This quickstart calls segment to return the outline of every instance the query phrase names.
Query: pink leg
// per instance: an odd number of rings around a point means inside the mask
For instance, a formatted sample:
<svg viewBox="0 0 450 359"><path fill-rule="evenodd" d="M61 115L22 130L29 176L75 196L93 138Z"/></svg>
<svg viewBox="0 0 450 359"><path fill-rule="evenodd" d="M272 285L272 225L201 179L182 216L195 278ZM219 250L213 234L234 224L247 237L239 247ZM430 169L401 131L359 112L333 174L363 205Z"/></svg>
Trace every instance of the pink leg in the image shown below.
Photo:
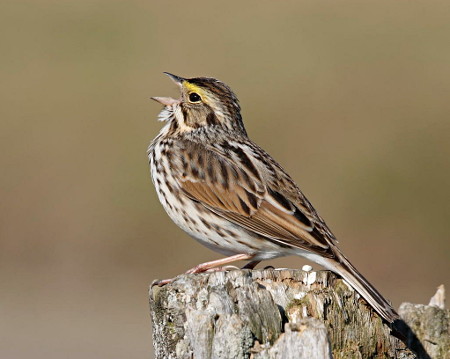
<svg viewBox="0 0 450 359"><path fill-rule="evenodd" d="M241 260L250 260L254 257L252 255L242 254L238 254L232 256L200 264L189 270L185 273L188 274L199 273L204 272L210 269L215 267L220 266Z"/></svg>
<svg viewBox="0 0 450 359"><path fill-rule="evenodd" d="M151 283L151 287L155 286L156 285L160 287L161 287L172 282L173 282L174 278L170 279L156 280L155 280Z"/></svg>
<svg viewBox="0 0 450 359"><path fill-rule="evenodd" d="M250 260L254 257L251 255L242 254L239 254L213 261L207 262L200 264L189 270L185 273L188 274L199 273L207 271L217 266L220 266L241 260ZM155 280L151 285L152 287L156 285L161 287L174 281L174 277L173 279ZM253 261L249 263L255 263L255 265L260 262ZM222 268L218 268L218 270L223 270Z"/></svg>

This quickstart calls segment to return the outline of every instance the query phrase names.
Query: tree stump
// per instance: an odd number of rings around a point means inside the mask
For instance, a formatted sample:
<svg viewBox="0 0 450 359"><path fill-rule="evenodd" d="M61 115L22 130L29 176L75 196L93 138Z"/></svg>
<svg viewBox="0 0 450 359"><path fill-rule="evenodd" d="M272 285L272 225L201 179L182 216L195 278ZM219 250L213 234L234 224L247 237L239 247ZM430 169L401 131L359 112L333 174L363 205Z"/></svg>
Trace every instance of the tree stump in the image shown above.
<svg viewBox="0 0 450 359"><path fill-rule="evenodd" d="M432 314L427 314L431 321L439 317L440 324L429 332L425 329L416 334L403 322L407 340L418 356L408 349L403 342L391 335L390 329L354 290L330 271L266 270L238 270L185 275L181 275L164 287L153 286L150 290L150 305L153 328L153 340L156 358L198 359L219 358L287 359L360 358L430 358L426 351L431 345L438 358L449 359L449 310L436 308ZM405 315L414 322L422 322L422 313L414 317L416 310L404 310ZM428 335L429 345L421 345L420 334Z"/></svg>

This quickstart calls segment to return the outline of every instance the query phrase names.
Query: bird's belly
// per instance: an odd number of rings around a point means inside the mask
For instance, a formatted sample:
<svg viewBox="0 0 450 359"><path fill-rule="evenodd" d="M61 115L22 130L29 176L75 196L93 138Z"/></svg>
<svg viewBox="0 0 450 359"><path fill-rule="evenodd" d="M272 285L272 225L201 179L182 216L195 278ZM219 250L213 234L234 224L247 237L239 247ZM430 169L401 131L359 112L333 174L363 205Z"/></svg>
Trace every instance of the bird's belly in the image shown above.
<svg viewBox="0 0 450 359"><path fill-rule="evenodd" d="M176 182L166 171L163 175L153 165L151 173L158 197L165 210L171 219L183 230L202 244L211 249L224 255L243 254L255 255L260 260L279 257L290 253L282 253L279 246L268 240L252 233L215 214L200 204L191 200L175 186Z"/></svg>

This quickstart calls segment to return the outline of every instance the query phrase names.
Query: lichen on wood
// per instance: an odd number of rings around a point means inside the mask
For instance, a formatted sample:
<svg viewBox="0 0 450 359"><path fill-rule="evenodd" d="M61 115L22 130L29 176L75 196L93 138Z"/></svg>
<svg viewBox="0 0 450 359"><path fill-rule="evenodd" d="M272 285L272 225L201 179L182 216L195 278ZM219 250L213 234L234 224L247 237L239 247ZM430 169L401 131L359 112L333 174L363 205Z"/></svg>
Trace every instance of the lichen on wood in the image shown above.
<svg viewBox="0 0 450 359"><path fill-rule="evenodd" d="M337 359L352 358L416 358L415 354L408 349L403 342L391 335L390 329L356 292L330 271L307 272L299 270L267 270L238 270L185 275L179 276L171 283L163 287L153 286L150 290L150 303L153 328L153 339L156 358L199 359L242 358L263 359L286 358L333 358ZM426 353L418 358L427 358Z"/></svg>

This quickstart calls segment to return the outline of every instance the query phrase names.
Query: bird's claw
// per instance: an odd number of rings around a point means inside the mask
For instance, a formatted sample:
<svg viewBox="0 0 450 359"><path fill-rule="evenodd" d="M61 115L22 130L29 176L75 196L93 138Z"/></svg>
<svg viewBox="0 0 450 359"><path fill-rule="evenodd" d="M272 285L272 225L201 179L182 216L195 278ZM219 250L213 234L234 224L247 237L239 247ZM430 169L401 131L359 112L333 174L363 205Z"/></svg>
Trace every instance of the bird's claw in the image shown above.
<svg viewBox="0 0 450 359"><path fill-rule="evenodd" d="M205 272L215 272L224 271L239 270L240 268L236 266L230 265L226 265L228 266L224 266L212 268L209 269Z"/></svg>
<svg viewBox="0 0 450 359"><path fill-rule="evenodd" d="M205 272L207 273L223 271L227 271L239 269L238 267L230 265L225 266L216 267L205 269L200 266L195 267L185 272L185 274L192 274Z"/></svg>
<svg viewBox="0 0 450 359"><path fill-rule="evenodd" d="M154 280L151 284L151 288L155 286L157 286L161 287L174 281L173 277L172 279L168 279L158 280L159 279Z"/></svg>

